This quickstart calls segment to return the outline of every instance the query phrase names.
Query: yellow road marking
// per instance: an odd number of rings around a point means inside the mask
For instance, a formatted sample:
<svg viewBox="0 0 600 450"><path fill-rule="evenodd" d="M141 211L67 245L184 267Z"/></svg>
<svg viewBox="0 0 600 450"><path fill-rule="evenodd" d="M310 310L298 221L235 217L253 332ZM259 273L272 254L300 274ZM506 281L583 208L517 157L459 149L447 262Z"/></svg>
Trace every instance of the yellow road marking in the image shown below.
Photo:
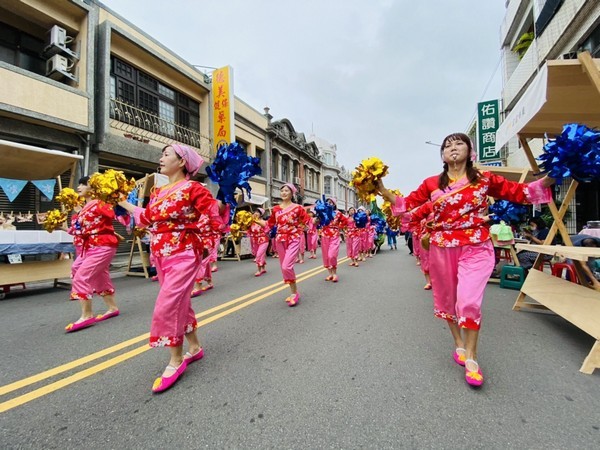
<svg viewBox="0 0 600 450"><path fill-rule="evenodd" d="M65 372L113 353L145 340L149 339L149 332L144 334L86 356L37 374L9 384L0 387L0 396ZM286 286L281 282L275 283L242 296L197 314L196 318L201 318L240 302L255 295L274 288L277 286ZM323 269L322 266L305 271L299 276L305 276L317 270Z"/></svg>
<svg viewBox="0 0 600 450"><path fill-rule="evenodd" d="M59 380L7 401L0 403L0 414L7 411L93 375L134 357L151 349L147 344L83 370L63 379ZM206 319L199 323L200 327L204 326L255 303L287 288L288 287L280 282L258 290L253 293L248 294L199 314L197 314L197 318L208 315L210 311L214 312L241 301L258 293L270 289L272 290ZM69 366L70 368L77 367L76 362L84 360L91 361L100 357L88 358L94 355L102 354L106 355L148 338L149 334L147 333L139 337L131 339L122 343L96 353L23 380L2 387L2 389L10 387L38 377L44 374ZM307 271L298 277L297 282L301 282L326 270L321 266ZM10 392L46 378L53 375L49 375L32 382L5 391ZM61 373L70 369L65 369L53 374ZM345 261L349 258L343 258L340 263ZM279 287L272 289L278 285Z"/></svg>

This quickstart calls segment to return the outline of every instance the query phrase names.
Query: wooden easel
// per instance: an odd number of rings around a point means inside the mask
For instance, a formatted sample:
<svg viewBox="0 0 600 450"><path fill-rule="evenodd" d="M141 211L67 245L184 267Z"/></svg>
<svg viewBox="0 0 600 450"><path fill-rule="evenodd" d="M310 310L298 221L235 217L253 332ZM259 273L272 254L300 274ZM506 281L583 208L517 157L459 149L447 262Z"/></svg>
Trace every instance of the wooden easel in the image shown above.
<svg viewBox="0 0 600 450"><path fill-rule="evenodd" d="M135 235L131 242L131 246L130 250L126 275L131 276L135 276L148 278L150 277L149 268L151 266L148 253L144 249L143 244L140 238ZM138 202L137 206L143 206L144 199L149 193L154 184L154 174L151 174L144 177L136 182L136 187L138 190ZM138 271L133 271L133 259L136 252L140 259L142 272Z"/></svg>
<svg viewBox="0 0 600 450"><path fill-rule="evenodd" d="M223 256L221 256L221 260L240 261L241 261L239 244L237 244L230 234L228 234L225 239L224 244ZM234 256L226 256L227 252L228 246L230 242L232 243L234 250Z"/></svg>

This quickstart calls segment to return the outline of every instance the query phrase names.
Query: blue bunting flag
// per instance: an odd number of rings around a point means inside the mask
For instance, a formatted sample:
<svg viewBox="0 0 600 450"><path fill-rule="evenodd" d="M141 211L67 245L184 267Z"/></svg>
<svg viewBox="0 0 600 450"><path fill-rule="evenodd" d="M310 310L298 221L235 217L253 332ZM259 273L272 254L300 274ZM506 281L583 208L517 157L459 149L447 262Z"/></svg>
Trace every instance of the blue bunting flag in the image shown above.
<svg viewBox="0 0 600 450"><path fill-rule="evenodd" d="M489 207L489 211L493 221L498 222L503 221L507 223L514 222L521 222L528 213L528 207L524 205L518 204L505 200L499 200Z"/></svg>

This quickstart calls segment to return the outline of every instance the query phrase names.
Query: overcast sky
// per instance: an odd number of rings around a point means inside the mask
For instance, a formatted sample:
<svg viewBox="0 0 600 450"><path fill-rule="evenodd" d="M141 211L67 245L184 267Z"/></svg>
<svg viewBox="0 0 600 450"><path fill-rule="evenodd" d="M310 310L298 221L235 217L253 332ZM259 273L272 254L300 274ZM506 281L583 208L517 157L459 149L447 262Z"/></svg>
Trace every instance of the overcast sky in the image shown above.
<svg viewBox="0 0 600 450"><path fill-rule="evenodd" d="M275 120L289 119L297 132L304 132L307 138L312 132L337 146L339 163L352 170L364 157L377 156L391 167L385 185L407 193L416 188L423 179L441 171L439 149L424 142L440 143L450 132L465 131L474 115L477 101L499 98L501 87L499 28L504 16L505 0L212 0L103 0L104 4L192 64L218 67L229 65L234 68L234 94L259 111L268 105Z"/></svg>

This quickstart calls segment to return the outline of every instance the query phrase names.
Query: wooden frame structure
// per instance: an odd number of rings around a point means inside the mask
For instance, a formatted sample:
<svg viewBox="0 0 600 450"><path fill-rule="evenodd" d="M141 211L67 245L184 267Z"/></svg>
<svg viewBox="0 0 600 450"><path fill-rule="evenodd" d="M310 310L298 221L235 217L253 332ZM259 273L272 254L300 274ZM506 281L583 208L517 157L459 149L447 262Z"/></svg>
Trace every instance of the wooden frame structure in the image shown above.
<svg viewBox="0 0 600 450"><path fill-rule="evenodd" d="M59 190L63 188L60 176L70 169L69 187L73 187L77 171L77 164L83 160L82 156L59 151L45 149L33 146L0 140L0 177L5 178L24 180L36 180L56 178ZM70 278L72 259L64 259L59 256L56 260L48 261L37 261L2 265L0 272L0 286L53 279L55 288L68 284L60 283L57 279Z"/></svg>
<svg viewBox="0 0 600 450"><path fill-rule="evenodd" d="M591 127L600 127L600 60L592 58L587 51L578 55L578 60L564 60L548 61L526 92L507 117L497 133L497 146L503 146L513 135L517 136L533 171L539 174L539 168L528 143L527 138L543 138L547 134L559 135L565 123L583 123ZM513 307L514 311L543 309L552 311L595 338L595 343L579 371L590 374L600 366L600 292L544 273L539 270L530 270ZM539 269L543 263L543 255L561 255L572 259L579 279L585 280L580 266L590 257L600 257L598 249L573 247L563 220L569 204L575 195L578 183L574 179L567 190L560 210L553 201L548 205L554 221L543 245L531 245L517 244L518 249L535 251L539 253L532 269ZM565 246L550 245L557 233L561 235ZM536 302L525 301L528 296Z"/></svg>

